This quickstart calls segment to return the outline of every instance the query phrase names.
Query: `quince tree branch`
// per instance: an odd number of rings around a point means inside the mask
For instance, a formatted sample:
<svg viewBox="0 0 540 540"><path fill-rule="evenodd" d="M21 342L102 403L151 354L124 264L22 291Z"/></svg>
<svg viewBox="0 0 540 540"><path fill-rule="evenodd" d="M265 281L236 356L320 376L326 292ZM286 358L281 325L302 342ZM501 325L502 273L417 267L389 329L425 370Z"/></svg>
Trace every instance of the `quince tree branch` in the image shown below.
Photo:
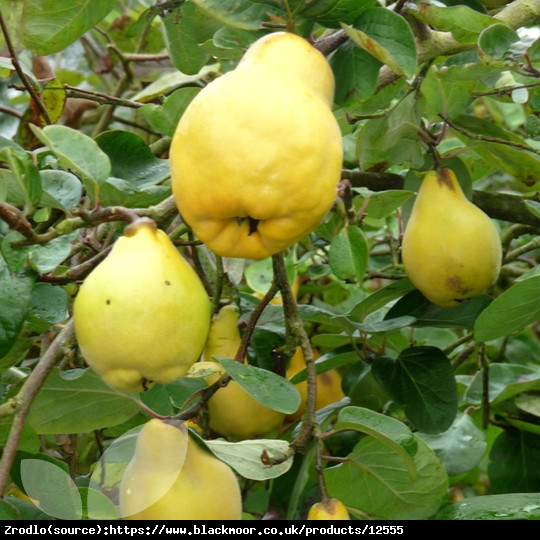
<svg viewBox="0 0 540 540"><path fill-rule="evenodd" d="M9 478L9 474L32 402L43 383L56 364L63 358L65 350L74 344L75 338L73 322L71 318L64 327L57 335L36 366L29 375L16 396L5 403L0 408L0 418L13 415L13 421L0 463L0 495L4 493Z"/></svg>

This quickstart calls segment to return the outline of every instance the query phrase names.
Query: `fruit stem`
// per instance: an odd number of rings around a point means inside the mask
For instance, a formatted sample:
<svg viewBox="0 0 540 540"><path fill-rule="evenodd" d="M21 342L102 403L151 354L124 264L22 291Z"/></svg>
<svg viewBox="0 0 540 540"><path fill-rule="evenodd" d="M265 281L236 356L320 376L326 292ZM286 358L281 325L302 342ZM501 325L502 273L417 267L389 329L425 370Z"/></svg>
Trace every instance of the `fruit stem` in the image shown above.
<svg viewBox="0 0 540 540"><path fill-rule="evenodd" d="M319 427L315 426L314 430L315 440L316 438L315 447L315 469L317 476L317 480L321 501L326 508L326 506L329 498L323 474L322 453L321 451L324 445L321 440L316 437L320 432Z"/></svg>

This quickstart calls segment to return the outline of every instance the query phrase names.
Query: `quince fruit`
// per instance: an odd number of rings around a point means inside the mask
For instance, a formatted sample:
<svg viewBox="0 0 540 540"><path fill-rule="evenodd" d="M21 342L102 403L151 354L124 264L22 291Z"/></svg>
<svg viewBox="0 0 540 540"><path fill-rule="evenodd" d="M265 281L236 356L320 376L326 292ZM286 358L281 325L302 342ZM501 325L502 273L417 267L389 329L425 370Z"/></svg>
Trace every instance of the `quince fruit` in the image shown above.
<svg viewBox="0 0 540 540"><path fill-rule="evenodd" d="M226 386L218 389L207 402L209 420L208 425L212 431L232 441L238 441L260 437L279 427L283 424L285 415L263 405L254 398L240 385L235 380L230 380ZM242 341L238 325L239 314L235 305L231 304L221 308L218 314L213 318L202 360L215 363L215 372L204 379L209 387L227 373L212 357L217 356L234 359Z"/></svg>
<svg viewBox="0 0 540 540"><path fill-rule="evenodd" d="M332 71L324 56L302 37L286 32L275 32L261 38L251 45L235 69L210 82L192 101L180 119L171 143L170 164L173 195L180 213L202 242L218 255L251 259L263 259L287 248L313 231L321 222L335 200L343 159L341 132L332 110L335 83Z"/></svg>
<svg viewBox="0 0 540 540"><path fill-rule="evenodd" d="M144 425L137 438L135 453L123 474L119 490L120 517L139 520L240 520L242 516L242 504L241 493L236 475L229 466L201 447L189 436L187 428L182 424L175 426L155 418L150 420Z"/></svg>
<svg viewBox="0 0 540 540"><path fill-rule="evenodd" d="M74 326L79 347L87 363L112 387L125 392L143 391L153 383L169 383L183 376L200 357L209 331L211 314L209 298L197 274L177 250L166 234L150 219L141 219L127 226L107 257L86 277L74 301Z"/></svg>
<svg viewBox="0 0 540 540"><path fill-rule="evenodd" d="M499 274L502 256L500 237L494 224L486 214L466 198L454 173L449 167L435 171L429 171L425 176L416 197L402 240L402 259L405 271L413 285L432 303L445 307L455 307L466 299L485 293L494 282Z"/></svg>
<svg viewBox="0 0 540 540"><path fill-rule="evenodd" d="M329 498L329 499L314 504L309 508L307 519L310 520L350 520L350 516L348 511L344 504L338 498Z"/></svg>
<svg viewBox="0 0 540 540"><path fill-rule="evenodd" d="M317 375L316 402L316 410L320 410L326 406L340 401L345 395L341 386L342 376L337 370L333 369ZM303 353L301 347L298 347L295 353L292 357L287 368L286 377L290 379L299 372L303 370L306 366ZM295 413L287 415L286 420L291 422L301 418L304 413L305 409L307 394L307 381L303 381L295 385L301 396L301 403L298 409ZM320 352L314 348L313 351L315 359L320 357Z"/></svg>

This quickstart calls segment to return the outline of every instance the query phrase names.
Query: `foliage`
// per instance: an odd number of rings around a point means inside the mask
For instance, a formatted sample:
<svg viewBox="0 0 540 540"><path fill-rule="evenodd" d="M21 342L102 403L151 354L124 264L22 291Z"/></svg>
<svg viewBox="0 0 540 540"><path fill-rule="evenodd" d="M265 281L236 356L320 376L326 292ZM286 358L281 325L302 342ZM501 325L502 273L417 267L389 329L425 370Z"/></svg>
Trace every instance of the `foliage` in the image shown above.
<svg viewBox="0 0 540 540"><path fill-rule="evenodd" d="M279 374L301 339L293 323L300 319L312 346L322 354L292 381L302 381L314 364L317 373L339 369L346 398L262 439L231 443L199 432L211 451L235 468L242 481L246 520L270 515L285 519L304 519L310 506L325 495L343 500L354 519L540 519L540 364L539 321L540 139L540 0L519 0L492 9L476 0L400 1L390 6L375 0L254 1L194 0L88 0L65 6L49 0L0 0L2 27L0 67L0 253L0 439L4 450L0 470L2 519L118 518L114 495L122 471L133 450L133 435L143 422L156 415L189 418L196 397L204 386L201 372L132 396L114 391L87 367L77 348L71 324L72 302L84 277L107 255L109 247L135 215L150 217L165 230L202 278L216 310L220 303L237 302L246 325L244 348L252 367L231 366L230 375L265 406L288 411L295 398ZM234 67L250 42L279 27L310 38L327 57L336 77L334 112L342 130L345 152L340 192L333 209L315 232L279 256L258 262L215 257L183 224L171 196L167 151L179 117L200 89ZM448 309L430 304L407 280L400 259L400 239L422 174L441 162L455 171L466 194L496 222L505 254L500 276L490 292ZM291 303L285 272L299 290ZM284 304L268 302L279 290Z"/></svg>

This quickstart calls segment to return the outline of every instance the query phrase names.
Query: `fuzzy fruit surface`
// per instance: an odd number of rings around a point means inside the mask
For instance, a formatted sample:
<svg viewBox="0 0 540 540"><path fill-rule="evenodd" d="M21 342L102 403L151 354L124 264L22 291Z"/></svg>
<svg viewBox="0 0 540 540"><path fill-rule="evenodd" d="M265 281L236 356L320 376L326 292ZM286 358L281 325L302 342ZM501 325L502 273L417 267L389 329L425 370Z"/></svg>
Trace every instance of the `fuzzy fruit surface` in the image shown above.
<svg viewBox="0 0 540 540"><path fill-rule="evenodd" d="M137 438L135 453L123 474L119 491L119 498L121 517L142 520L240 520L242 515L242 502L240 489L236 476L230 467L193 441L184 425L178 427L166 423L158 419L151 419L143 427Z"/></svg>
<svg viewBox="0 0 540 540"><path fill-rule="evenodd" d="M181 117L171 144L170 159L172 190L180 213L197 235L212 251L221 256L254 259L262 259L287 248L313 231L322 221L334 202L341 171L343 154L340 128L332 112L334 77L325 57L304 39L291 33L277 32L262 37L250 47L235 69L212 81L195 97Z"/></svg>
<svg viewBox="0 0 540 540"><path fill-rule="evenodd" d="M310 507L307 518L309 520L350 520L350 516L346 507L341 501L335 498L331 498L326 501L316 503Z"/></svg>
<svg viewBox="0 0 540 540"><path fill-rule="evenodd" d="M405 271L413 284L432 303L445 307L454 307L464 300L486 292L495 281L500 271L502 253L500 239L495 225L485 213L467 199L462 190L453 171L449 169L436 170L426 173L419 190L402 239L402 259Z"/></svg>
<svg viewBox="0 0 540 540"><path fill-rule="evenodd" d="M209 427L216 433L232 441L238 441L260 437L279 427L283 424L285 415L263 405L254 398L240 385L232 379L226 386L218 389L207 402L209 421ZM205 361L217 363L213 360L212 355L228 358L234 358L241 344L242 339L238 326L239 314L236 306L231 304L221 308L212 321L208 338L203 355ZM226 372L220 365L213 374L205 377L205 382L209 386L217 381Z"/></svg>
<svg viewBox="0 0 540 540"><path fill-rule="evenodd" d="M183 376L201 354L208 334L211 316L209 299L197 274L177 250L165 233L157 228L153 221L142 219L126 227L124 234L115 243L110 253L85 279L74 301L74 326L79 347L87 363L112 387L125 392L141 392L153 382L169 383Z"/></svg>

